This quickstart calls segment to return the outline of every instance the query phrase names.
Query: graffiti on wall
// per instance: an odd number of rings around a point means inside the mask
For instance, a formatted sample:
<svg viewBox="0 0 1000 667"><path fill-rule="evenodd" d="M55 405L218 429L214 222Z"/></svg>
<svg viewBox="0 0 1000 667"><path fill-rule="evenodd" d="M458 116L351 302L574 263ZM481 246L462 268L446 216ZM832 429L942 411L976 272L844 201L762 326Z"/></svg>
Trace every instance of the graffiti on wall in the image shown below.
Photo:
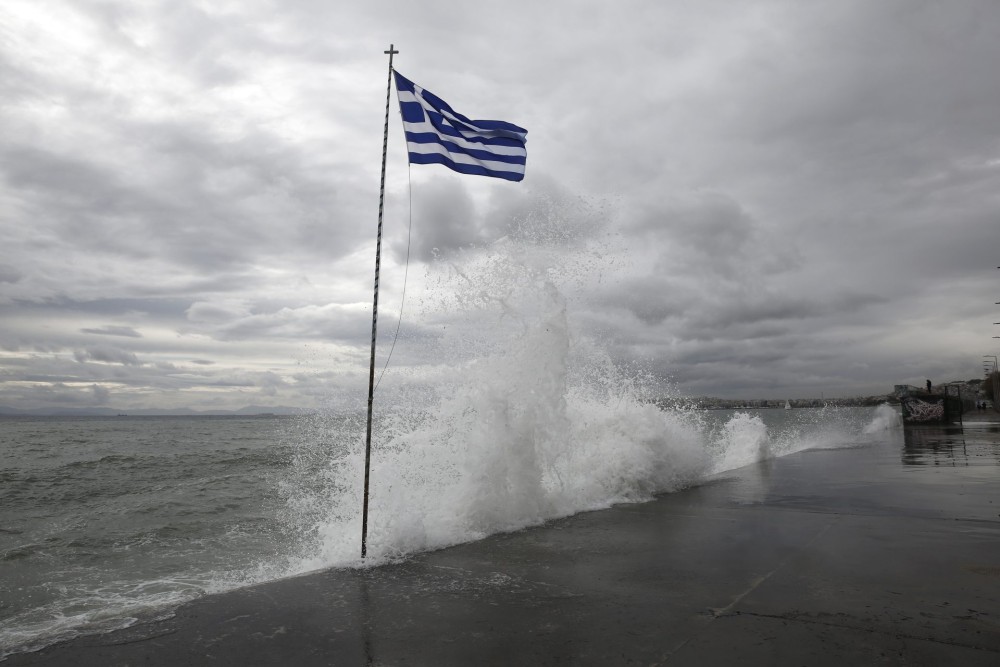
<svg viewBox="0 0 1000 667"><path fill-rule="evenodd" d="M908 422L940 422L944 420L945 414L945 401L944 397L923 397L909 396L901 399L903 419Z"/></svg>

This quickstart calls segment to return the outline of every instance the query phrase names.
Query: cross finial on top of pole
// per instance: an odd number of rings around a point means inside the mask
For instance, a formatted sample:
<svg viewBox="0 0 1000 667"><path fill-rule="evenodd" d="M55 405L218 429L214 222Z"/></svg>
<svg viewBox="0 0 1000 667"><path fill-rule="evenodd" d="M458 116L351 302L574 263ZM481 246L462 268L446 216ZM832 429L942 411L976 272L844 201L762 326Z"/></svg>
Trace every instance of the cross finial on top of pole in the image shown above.
<svg viewBox="0 0 1000 667"><path fill-rule="evenodd" d="M399 51L395 50L394 49L394 45L390 43L390 49L386 51L384 51L384 53L390 55L390 59L393 54L397 54L399 53Z"/></svg>

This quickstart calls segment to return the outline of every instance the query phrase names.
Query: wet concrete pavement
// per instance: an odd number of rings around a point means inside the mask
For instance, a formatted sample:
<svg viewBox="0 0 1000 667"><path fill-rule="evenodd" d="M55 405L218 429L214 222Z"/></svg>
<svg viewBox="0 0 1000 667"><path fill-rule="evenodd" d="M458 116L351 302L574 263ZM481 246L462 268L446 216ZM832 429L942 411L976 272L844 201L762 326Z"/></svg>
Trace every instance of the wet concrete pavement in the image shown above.
<svg viewBox="0 0 1000 667"><path fill-rule="evenodd" d="M544 526L416 556L403 563L370 569L327 571L200 599L178 609L172 618L9 657L8 665L367 665L652 665L1000 665L1000 423L966 421L964 427L919 427L888 433L884 443L863 448L803 452L735 471L709 483L647 503L582 514Z"/></svg>

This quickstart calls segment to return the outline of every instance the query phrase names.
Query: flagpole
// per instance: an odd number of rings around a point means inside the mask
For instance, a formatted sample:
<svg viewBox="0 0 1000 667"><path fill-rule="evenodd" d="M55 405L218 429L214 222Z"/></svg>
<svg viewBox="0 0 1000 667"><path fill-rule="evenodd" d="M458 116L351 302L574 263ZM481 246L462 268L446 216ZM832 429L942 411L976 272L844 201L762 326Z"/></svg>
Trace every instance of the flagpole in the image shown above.
<svg viewBox="0 0 1000 667"><path fill-rule="evenodd" d="M373 408L378 301L381 245L382 237L388 130L393 66L392 67L393 55L399 53L391 43L390 49L383 52L389 55L388 77L387 88L380 189L375 269L373 312L368 400L367 407L367 420L362 527L361 544L361 557L365 559L367 550L367 534L371 448L372 418Z"/></svg>

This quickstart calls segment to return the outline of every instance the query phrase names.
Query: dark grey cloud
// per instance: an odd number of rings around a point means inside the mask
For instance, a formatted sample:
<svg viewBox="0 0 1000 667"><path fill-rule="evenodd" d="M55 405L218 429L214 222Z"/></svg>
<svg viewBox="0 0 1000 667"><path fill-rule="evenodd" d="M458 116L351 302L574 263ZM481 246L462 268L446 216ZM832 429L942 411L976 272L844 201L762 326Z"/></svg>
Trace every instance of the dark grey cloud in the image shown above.
<svg viewBox="0 0 1000 667"><path fill-rule="evenodd" d="M416 234L409 238L410 256L416 260L425 262L452 251L481 243L488 238L481 219L476 215L475 206L470 196L455 179L442 177L430 180L423 184L414 204L419 214ZM393 248L397 257L405 257L405 246L400 239Z"/></svg>
<svg viewBox="0 0 1000 667"><path fill-rule="evenodd" d="M135 338L139 338L143 337L140 333L131 327L114 325L110 325L98 328L83 328L79 331L83 333L112 336L118 336Z"/></svg>
<svg viewBox="0 0 1000 667"><path fill-rule="evenodd" d="M226 9L186 2L58 4L44 12L25 0L0 10L8 35L0 50L0 291L0 403L129 405L247 400L317 403L365 384L385 72L382 50L395 41L399 69L471 116L508 119L529 128L528 177L519 185L458 176L436 166L407 168L395 108L390 119L380 333L394 332L409 244L408 284L395 371L415 381L433 370L458 329L470 337L468 356L491 347L470 314L477 308L505 308L518 280L550 279L563 291L574 336L598 338L620 364L644 363L688 393L793 394L873 392L897 382L974 374L993 333L1000 174L1000 96L992 66L1000 60L1000 11L988 1L804 4L765 0L743 3L518 3L484 23L481 8L446 2L380 1L348 6L312 1L246 3ZM408 236L411 178L413 229Z"/></svg>
<svg viewBox="0 0 1000 667"><path fill-rule="evenodd" d="M391 249L397 262L405 261L408 243L411 259L420 262L451 258L456 251L484 246L508 236L523 243L573 245L605 221L594 219L604 213L601 203L571 192L556 180L544 174L539 175L527 186L505 183L494 184L485 198L477 202L464 187L462 177L446 174L426 178L414 193L412 209L413 226L411 235L397 230Z"/></svg>
<svg viewBox="0 0 1000 667"><path fill-rule="evenodd" d="M110 363L115 363L133 366L142 364L134 353L133 353L110 346L104 345L100 345L74 351L74 357L77 361L82 362L92 361Z"/></svg>
<svg viewBox="0 0 1000 667"><path fill-rule="evenodd" d="M48 385L36 385L25 391L23 398L29 405L38 405L64 407L95 407L105 405L110 396L107 391L96 385L83 388L79 388L60 383ZM0 396L4 396L2 390L0 390Z"/></svg>
<svg viewBox="0 0 1000 667"><path fill-rule="evenodd" d="M23 274L11 267L4 266L0 266L0 282L7 283L14 283L22 279Z"/></svg>
<svg viewBox="0 0 1000 667"><path fill-rule="evenodd" d="M63 295L39 301L16 301L13 308L9 308L6 312L10 313L22 311L42 313L57 311L68 311L79 314L100 317L127 316L131 314L139 314L156 318L172 318L183 315L190 305L189 301L177 298L157 298L153 293L146 298L133 297L121 298L104 298L85 300L76 300Z"/></svg>
<svg viewBox="0 0 1000 667"><path fill-rule="evenodd" d="M94 384L96 385L91 385L91 389L93 396L94 403L98 405L107 405L111 397L111 392L107 388Z"/></svg>
<svg viewBox="0 0 1000 667"><path fill-rule="evenodd" d="M119 137L126 145L146 144L152 169L166 171L164 181L149 183L129 182L134 173L121 171L120 165L101 165L34 147L8 146L0 155L0 173L18 194L22 206L50 225L54 245L86 249L101 256L147 260L154 257L177 263L177 270L208 269L240 269L264 259L281 264L290 248L310 253L322 221L339 208L332 185L312 182L303 165L293 164L262 141L221 145L211 136L193 136L184 128L162 126L130 129ZM353 227L345 226L335 230L340 239L323 248L332 260L361 239Z"/></svg>

